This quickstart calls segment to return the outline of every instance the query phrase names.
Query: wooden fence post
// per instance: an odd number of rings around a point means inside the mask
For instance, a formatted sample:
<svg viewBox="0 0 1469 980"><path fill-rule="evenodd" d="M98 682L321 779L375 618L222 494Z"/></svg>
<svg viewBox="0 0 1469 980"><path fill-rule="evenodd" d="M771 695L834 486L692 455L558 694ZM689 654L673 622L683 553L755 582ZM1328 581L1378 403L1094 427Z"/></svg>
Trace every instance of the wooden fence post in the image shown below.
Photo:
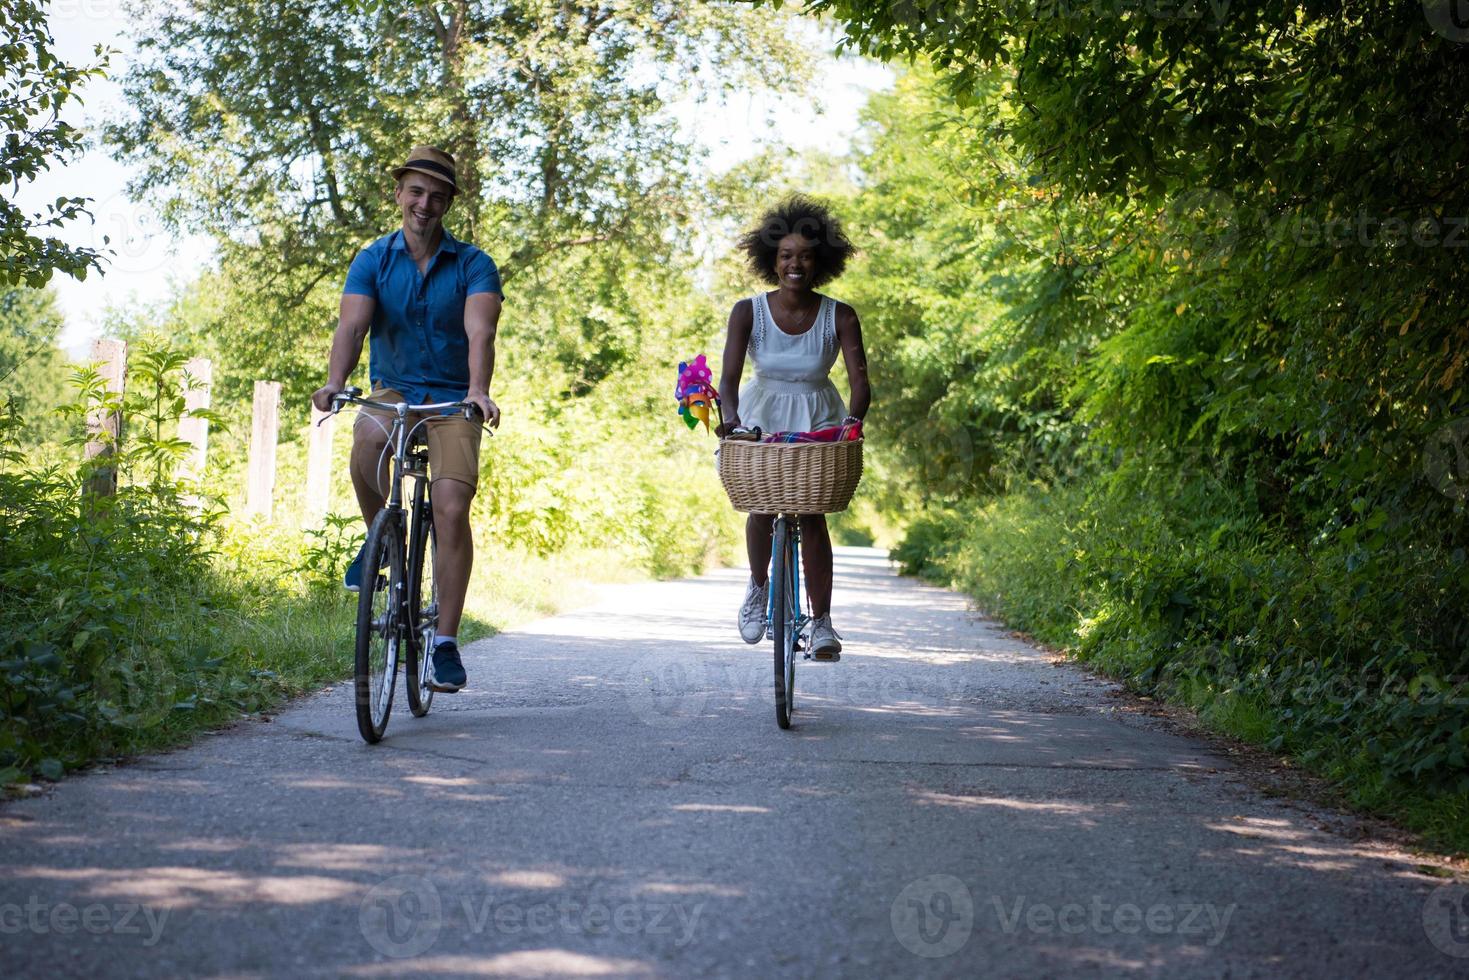
<svg viewBox="0 0 1469 980"><path fill-rule="evenodd" d="M87 419L88 440L83 452L88 461L100 456L111 456L116 452L122 436L122 416L120 411L108 411L100 406L89 413ZM91 359L98 364L98 369L105 382L107 391L121 395L124 390L126 355L126 343L118 340L99 339L94 342ZM115 494L117 487L117 472L114 466L99 465L92 473L87 484L87 492L94 495L110 496Z"/></svg>
<svg viewBox="0 0 1469 980"><path fill-rule="evenodd" d="M257 381L254 387L252 431L248 454L247 475L246 513L270 518L272 509L272 498L274 489L279 418L279 398L281 386L279 382Z"/></svg>
<svg viewBox="0 0 1469 980"><path fill-rule="evenodd" d="M305 516L308 522L314 524L329 512L332 468L331 470L335 417L330 413L321 411L313 406L311 414L312 427L309 434L305 500Z"/></svg>
<svg viewBox="0 0 1469 980"><path fill-rule="evenodd" d="M208 420L185 415L178 423L178 436L191 444L190 450L180 459L176 475L179 479L196 481L202 480L206 471L208 431ZM185 364L185 386L184 397L186 410L207 409L211 406L212 362L207 358L193 358Z"/></svg>

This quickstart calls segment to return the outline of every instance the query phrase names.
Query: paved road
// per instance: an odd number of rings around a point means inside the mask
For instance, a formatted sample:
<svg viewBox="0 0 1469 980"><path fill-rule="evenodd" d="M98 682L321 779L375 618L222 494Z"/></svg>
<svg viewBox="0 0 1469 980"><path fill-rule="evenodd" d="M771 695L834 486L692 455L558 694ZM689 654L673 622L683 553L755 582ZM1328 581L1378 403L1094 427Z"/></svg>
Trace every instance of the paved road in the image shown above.
<svg viewBox="0 0 1469 980"><path fill-rule="evenodd" d="M1420 875L1402 854L1324 829L1319 814L1253 793L1208 746L1149 728L1146 720L1115 711L1107 687L967 613L961 597L895 577L876 551L839 552L837 621L850 651L839 665L808 665L799 673L797 728L783 733L774 725L768 648L740 644L731 624L744 576L731 570L684 582L608 587L598 605L477 644L465 652L473 688L439 700L426 720L395 712L385 743L367 748L356 735L347 685L305 700L270 723L248 723L185 750L69 780L47 796L0 807L0 976L1058 976L1469 976L1469 906L1463 887Z"/></svg>

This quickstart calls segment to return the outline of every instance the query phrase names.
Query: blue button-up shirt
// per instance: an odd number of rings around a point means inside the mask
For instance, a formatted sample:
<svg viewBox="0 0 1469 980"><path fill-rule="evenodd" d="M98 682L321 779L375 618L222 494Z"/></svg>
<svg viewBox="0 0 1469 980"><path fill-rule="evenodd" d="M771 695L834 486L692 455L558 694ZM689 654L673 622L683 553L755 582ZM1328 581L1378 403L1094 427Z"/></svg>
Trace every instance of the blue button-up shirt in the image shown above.
<svg viewBox="0 0 1469 980"><path fill-rule="evenodd" d="M372 242L355 256L348 273L343 293L373 297L376 306L370 331L369 372L373 384L400 391L411 403L462 400L469 384L468 340L464 325L465 300L476 293L501 293L500 275L492 258L474 246L457 240L444 230L439 249L421 274L399 230Z"/></svg>

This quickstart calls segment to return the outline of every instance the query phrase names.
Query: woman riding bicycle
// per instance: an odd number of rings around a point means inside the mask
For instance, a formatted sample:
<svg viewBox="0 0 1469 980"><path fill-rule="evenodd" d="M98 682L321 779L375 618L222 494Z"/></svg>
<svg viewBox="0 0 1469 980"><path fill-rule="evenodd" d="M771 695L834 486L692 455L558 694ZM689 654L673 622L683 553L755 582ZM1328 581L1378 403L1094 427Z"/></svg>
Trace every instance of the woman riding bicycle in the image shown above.
<svg viewBox="0 0 1469 980"><path fill-rule="evenodd" d="M719 430L721 437L740 426L771 432L809 431L865 417L871 395L858 315L851 307L815 291L840 275L856 250L826 206L796 194L768 211L757 226L739 240L753 273L776 289L736 302L729 318L719 390L724 393L725 424ZM800 516L805 572L813 619L809 652L814 660L839 661L841 644L831 622L832 550L824 514ZM752 576L738 618L742 638L751 645L764 639L774 514L749 514L745 537ZM828 376L840 348L843 355L851 394L850 412ZM754 375L742 390L739 386L747 354L754 363Z"/></svg>

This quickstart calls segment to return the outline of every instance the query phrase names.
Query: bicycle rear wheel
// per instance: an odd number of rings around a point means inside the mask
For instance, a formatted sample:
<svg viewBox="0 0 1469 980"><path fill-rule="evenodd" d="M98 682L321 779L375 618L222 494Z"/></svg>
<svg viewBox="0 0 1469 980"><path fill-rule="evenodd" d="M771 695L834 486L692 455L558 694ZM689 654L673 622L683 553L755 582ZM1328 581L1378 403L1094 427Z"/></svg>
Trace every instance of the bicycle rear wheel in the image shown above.
<svg viewBox="0 0 1469 980"><path fill-rule="evenodd" d="M370 744L380 741L386 728L392 705L400 645L403 633L404 581L403 533L400 513L384 509L378 514L371 527L364 556L357 622L354 683L358 728L363 739Z"/></svg>
<svg viewBox="0 0 1469 980"><path fill-rule="evenodd" d="M796 573L791 536L793 532L787 517L781 516L776 518L773 533L772 568L770 579L771 599L771 619L774 653L774 682L777 725L783 729L790 729L794 703L794 675L798 614L795 578Z"/></svg>
<svg viewBox="0 0 1469 980"><path fill-rule="evenodd" d="M433 522L431 503L421 485L415 496L415 511L417 515L409 543L409 609L412 615L411 638L406 663L406 689L410 711L417 718L429 713L434 693L430 683L432 676L432 650L438 623L438 589L436 577L436 533Z"/></svg>

